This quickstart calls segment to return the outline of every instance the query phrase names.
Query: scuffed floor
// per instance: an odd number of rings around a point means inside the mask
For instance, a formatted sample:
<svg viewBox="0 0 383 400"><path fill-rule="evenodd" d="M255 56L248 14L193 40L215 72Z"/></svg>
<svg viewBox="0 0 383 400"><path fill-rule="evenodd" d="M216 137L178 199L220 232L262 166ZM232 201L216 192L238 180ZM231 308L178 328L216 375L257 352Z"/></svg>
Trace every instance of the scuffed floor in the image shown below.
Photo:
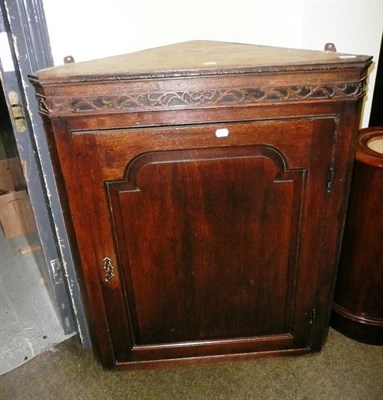
<svg viewBox="0 0 383 400"><path fill-rule="evenodd" d="M0 375L17 367L39 354L68 338L64 333L57 316L41 273L37 264L43 262L41 249L21 255L20 250L32 243L38 245L38 240L35 236L23 237L6 240L0 227Z"/></svg>

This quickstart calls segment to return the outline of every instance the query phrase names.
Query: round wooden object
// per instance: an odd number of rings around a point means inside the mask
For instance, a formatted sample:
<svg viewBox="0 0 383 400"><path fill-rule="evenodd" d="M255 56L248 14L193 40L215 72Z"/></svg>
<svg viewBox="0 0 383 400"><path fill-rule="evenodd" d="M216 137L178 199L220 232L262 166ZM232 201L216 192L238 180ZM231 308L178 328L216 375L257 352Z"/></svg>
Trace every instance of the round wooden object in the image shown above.
<svg viewBox="0 0 383 400"><path fill-rule="evenodd" d="M338 276L335 291L331 324L334 328L347 336L364 343L383 345L383 127L362 129L358 140L346 222L340 259Z"/></svg>

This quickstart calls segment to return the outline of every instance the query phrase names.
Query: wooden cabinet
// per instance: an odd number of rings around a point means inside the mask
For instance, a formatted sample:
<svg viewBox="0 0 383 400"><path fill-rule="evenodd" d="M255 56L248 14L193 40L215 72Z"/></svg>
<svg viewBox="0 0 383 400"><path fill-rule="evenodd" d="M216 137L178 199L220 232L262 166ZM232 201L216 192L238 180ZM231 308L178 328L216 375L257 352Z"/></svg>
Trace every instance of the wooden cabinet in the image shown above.
<svg viewBox="0 0 383 400"><path fill-rule="evenodd" d="M183 43L107 59L42 70L32 77L44 121L80 279L95 352L105 367L134 368L200 360L231 359L268 355L297 354L320 349L326 336L353 156L353 140L358 130L360 99L364 92L369 57L203 41Z"/></svg>

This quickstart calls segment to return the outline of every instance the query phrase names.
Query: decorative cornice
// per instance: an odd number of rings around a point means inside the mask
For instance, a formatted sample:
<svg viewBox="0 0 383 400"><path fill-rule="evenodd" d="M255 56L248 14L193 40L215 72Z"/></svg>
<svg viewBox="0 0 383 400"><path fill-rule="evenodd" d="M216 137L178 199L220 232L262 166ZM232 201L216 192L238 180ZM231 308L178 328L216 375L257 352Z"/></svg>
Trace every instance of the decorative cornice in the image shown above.
<svg viewBox="0 0 383 400"><path fill-rule="evenodd" d="M357 99L365 93L365 80L358 82L351 82L323 85L296 85L276 87L256 87L212 89L188 91L176 91L95 96L53 97L47 97L37 94L40 113L53 116L60 116L74 114L92 114L116 112L158 110L165 110L181 108L204 108L224 106L236 106L262 103L304 101L336 99Z"/></svg>

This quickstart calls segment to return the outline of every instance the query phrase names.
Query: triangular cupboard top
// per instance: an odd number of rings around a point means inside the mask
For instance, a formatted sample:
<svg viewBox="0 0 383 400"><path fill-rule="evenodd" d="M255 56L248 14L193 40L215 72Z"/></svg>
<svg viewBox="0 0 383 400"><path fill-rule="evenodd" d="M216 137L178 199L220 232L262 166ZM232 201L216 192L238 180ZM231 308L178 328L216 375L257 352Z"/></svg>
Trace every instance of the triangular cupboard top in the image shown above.
<svg viewBox="0 0 383 400"><path fill-rule="evenodd" d="M45 69L37 72L33 78L37 78L41 84L73 82L87 82L119 79L120 80L145 78L214 75L293 71L309 71L351 68L359 68L372 59L368 56L352 55L333 52L304 50L212 41L191 41L127 54L90 61L76 63Z"/></svg>

